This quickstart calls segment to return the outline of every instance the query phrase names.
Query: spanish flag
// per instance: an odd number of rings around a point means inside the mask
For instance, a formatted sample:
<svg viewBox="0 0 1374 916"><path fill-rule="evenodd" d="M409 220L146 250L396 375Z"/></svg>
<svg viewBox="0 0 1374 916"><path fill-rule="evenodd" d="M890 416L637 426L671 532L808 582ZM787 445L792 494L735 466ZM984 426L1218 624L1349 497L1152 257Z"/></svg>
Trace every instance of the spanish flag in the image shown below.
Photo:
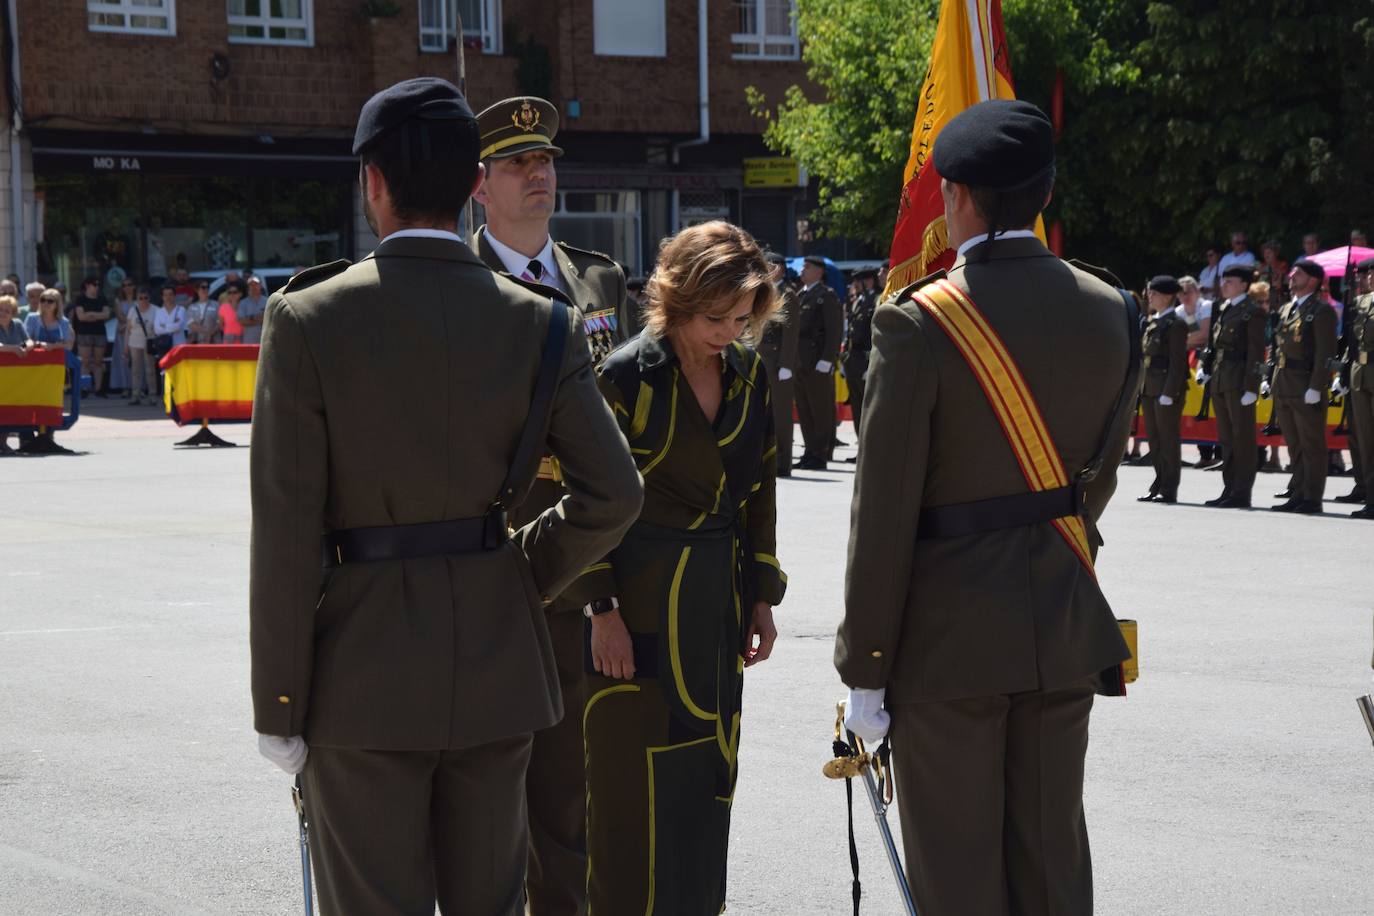
<svg viewBox="0 0 1374 916"><path fill-rule="evenodd" d="M999 0L943 0L928 68L918 100L918 105L890 256L891 267L885 294L894 292L940 268L952 265L955 253L949 249L939 177L930 158L936 138L946 123L966 108L989 99L1015 99Z"/></svg>
<svg viewBox="0 0 1374 916"><path fill-rule="evenodd" d="M25 356L0 352L0 426L61 428L63 421L63 398L66 369L66 351L62 349L30 350Z"/></svg>
<svg viewBox="0 0 1374 916"><path fill-rule="evenodd" d="M182 345L174 348L158 364L164 371L164 402L167 413L179 426L194 422L250 422L254 394L259 345Z"/></svg>

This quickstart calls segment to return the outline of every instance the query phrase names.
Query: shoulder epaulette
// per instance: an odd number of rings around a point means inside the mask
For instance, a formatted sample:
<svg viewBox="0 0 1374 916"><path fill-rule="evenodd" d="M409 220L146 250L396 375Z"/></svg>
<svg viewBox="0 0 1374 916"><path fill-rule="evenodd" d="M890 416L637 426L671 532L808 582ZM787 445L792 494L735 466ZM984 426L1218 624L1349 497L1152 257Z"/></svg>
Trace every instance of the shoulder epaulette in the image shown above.
<svg viewBox="0 0 1374 916"><path fill-rule="evenodd" d="M924 286L937 280L945 278L947 274L946 270L941 269L919 279L903 289L894 296L890 301L899 302L909 300L914 292Z"/></svg>
<svg viewBox="0 0 1374 916"><path fill-rule="evenodd" d="M287 284L282 288L282 292L289 292L298 291L341 272L353 263L347 259L339 259L334 261L310 267L291 277Z"/></svg>
<svg viewBox="0 0 1374 916"><path fill-rule="evenodd" d="M1107 268L1089 264L1076 259L1070 259L1066 263L1106 283L1114 288L1121 289L1125 288L1124 284Z"/></svg>
<svg viewBox="0 0 1374 916"><path fill-rule="evenodd" d="M562 241L559 241L554 244L561 248L566 252L572 254L578 254L590 256L606 262L610 266L619 267L618 263L608 255L604 253L588 249L579 248Z"/></svg>

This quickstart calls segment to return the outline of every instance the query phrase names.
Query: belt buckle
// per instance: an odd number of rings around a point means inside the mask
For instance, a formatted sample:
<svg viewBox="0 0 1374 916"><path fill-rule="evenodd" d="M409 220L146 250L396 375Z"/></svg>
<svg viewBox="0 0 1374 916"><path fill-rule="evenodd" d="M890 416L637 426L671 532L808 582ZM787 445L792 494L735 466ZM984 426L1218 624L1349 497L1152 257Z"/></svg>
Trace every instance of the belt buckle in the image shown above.
<svg viewBox="0 0 1374 916"><path fill-rule="evenodd" d="M1369 352L1365 351L1360 353L1359 360L1360 365L1368 365Z"/></svg>
<svg viewBox="0 0 1374 916"><path fill-rule="evenodd" d="M1283 369L1286 364L1286 354L1280 353L1277 365L1278 365L1278 368Z"/></svg>

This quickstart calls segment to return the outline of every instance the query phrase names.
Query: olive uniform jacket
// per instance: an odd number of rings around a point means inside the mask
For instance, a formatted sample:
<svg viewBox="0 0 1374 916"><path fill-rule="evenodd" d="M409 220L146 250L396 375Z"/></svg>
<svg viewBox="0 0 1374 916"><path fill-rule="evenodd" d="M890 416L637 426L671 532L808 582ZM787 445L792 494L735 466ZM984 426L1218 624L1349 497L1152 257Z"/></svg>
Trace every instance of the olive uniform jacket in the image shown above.
<svg viewBox="0 0 1374 916"><path fill-rule="evenodd" d="M1155 398L1165 395L1178 402L1186 393L1188 378L1187 345L1187 322L1177 315L1173 307L1150 317L1143 332L1142 347L1144 355L1144 382L1142 392L1143 397Z"/></svg>
<svg viewBox="0 0 1374 916"><path fill-rule="evenodd" d="M850 687L887 688L888 703L931 701L1057 688L1119 664L1129 653L1097 581L1049 522L959 537L917 540L921 508L1027 492L1027 485L989 401L964 359L942 329L910 296L922 281L877 308L853 504L846 588L846 615L838 631L834 664ZM1058 258L1035 238L983 242L955 261L948 279L971 296L1017 363L1035 397L1070 477L1097 454L1127 373L1130 345L1123 301L1114 288ZM1127 435L1123 432L1108 448L1103 469L1086 489L1089 542L1100 545L1095 525L1112 494ZM1091 355L1068 361L1063 354Z"/></svg>
<svg viewBox="0 0 1374 916"><path fill-rule="evenodd" d="M627 295L624 274L610 257L554 242L554 255L567 290L566 296L574 303L583 321L591 352L593 370L617 347L637 331L637 306ZM552 463L545 462L520 512L514 513L513 522L518 525L527 524L562 497L565 488L555 477ZM475 251L484 263L499 274L510 277L505 265L487 240L487 228L485 224L474 233ZM551 609L557 612L581 610L582 605L563 595L557 595Z"/></svg>
<svg viewBox="0 0 1374 916"><path fill-rule="evenodd" d="M757 352L775 377L779 369L785 369L790 373L795 373L797 367L799 326L799 302L797 294L790 284L784 282L779 290L780 308L765 328L758 343Z"/></svg>
<svg viewBox="0 0 1374 916"><path fill-rule="evenodd" d="M1276 398L1301 398L1309 388L1325 393L1330 383L1333 357L1336 351L1336 311L1319 291L1308 295L1300 307L1292 300L1284 306L1279 318L1274 344L1276 371L1271 394Z"/></svg>
<svg viewBox="0 0 1374 916"><path fill-rule="evenodd" d="M1354 308L1348 311L1345 320L1348 331L1348 359L1350 366L1350 377L1349 386L1353 391L1374 392L1374 293L1359 297Z"/></svg>
<svg viewBox="0 0 1374 916"><path fill-rule="evenodd" d="M846 336L844 366L846 378L852 381L863 382L867 373L872 345L872 327L873 313L877 306L878 294L877 290L865 290L856 298L850 313Z"/></svg>
<svg viewBox="0 0 1374 916"><path fill-rule="evenodd" d="M1265 312L1247 295L1237 300L1227 300L1215 306L1209 334L1209 347L1213 350L1212 390L1215 395L1240 391L1258 394L1264 371L1265 330L1267 319Z"/></svg>
<svg viewBox="0 0 1374 916"><path fill-rule="evenodd" d="M807 369L813 369L816 363L823 360L834 364L838 358L843 332L843 308L836 294L822 279L799 295L798 366Z"/></svg>
<svg viewBox="0 0 1374 916"><path fill-rule="evenodd" d="M429 558L349 564L321 572L322 535L331 530L426 523L482 516L496 496L510 467L532 398L552 308L549 296L497 276L457 240L404 237L384 240L372 256L353 266L340 262L303 273L270 299L266 313L253 416L251 471L253 513L250 593L252 685L256 729L265 735L303 735L312 745L410 751L470 747L553 725L563 712L543 607L590 563L617 543L640 509L643 486L623 437L596 385L584 335L571 321L547 438L568 479L568 495L497 549Z"/></svg>

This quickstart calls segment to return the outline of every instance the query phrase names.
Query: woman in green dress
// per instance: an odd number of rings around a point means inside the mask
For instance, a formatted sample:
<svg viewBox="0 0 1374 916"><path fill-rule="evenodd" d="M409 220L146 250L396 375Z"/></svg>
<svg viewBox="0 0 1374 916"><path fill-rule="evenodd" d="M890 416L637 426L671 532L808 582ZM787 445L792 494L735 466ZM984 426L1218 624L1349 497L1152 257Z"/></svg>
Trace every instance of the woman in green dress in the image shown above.
<svg viewBox="0 0 1374 916"><path fill-rule="evenodd" d="M743 670L769 657L776 635L771 608L782 600L786 579L774 557L776 449L766 368L757 354L738 339L756 337L778 306L767 263L756 242L740 228L719 221L688 228L663 244L654 275L647 285L646 330L607 358L598 378L645 479L645 502L640 518L614 553L588 570L573 588L588 605L589 699L584 711L588 792L588 912L597 916L713 916L724 908L728 834L740 735Z"/></svg>

